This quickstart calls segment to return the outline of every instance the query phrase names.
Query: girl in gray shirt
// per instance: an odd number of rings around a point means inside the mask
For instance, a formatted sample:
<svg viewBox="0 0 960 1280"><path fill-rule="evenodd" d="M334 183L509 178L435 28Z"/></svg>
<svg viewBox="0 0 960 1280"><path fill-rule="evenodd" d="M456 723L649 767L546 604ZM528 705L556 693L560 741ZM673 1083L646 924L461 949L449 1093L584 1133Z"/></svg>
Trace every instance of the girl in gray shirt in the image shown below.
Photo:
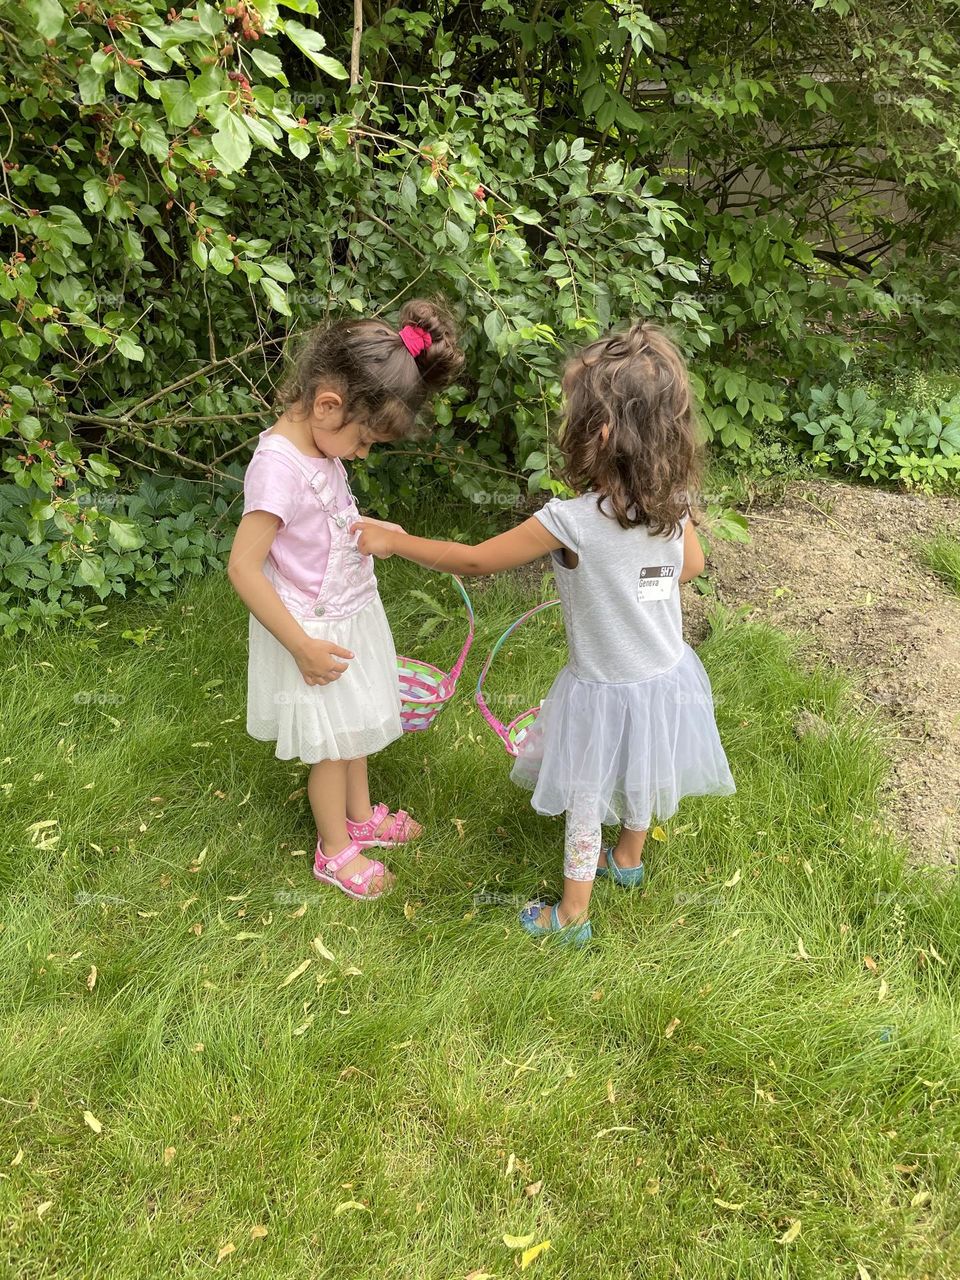
<svg viewBox="0 0 960 1280"><path fill-rule="evenodd" d="M379 557L397 553L428 568L468 575L499 572L550 554L563 610L569 656L522 743L511 777L530 790L537 813L566 815L563 894L558 903L532 902L520 913L522 926L532 935L559 932L564 940L582 944L590 938L589 905L595 875L605 875L624 888L642 883L644 841L653 817L671 818L683 796L732 793L735 788L716 727L710 683L699 659L682 638L679 584L700 574L704 561L688 507L699 478L700 449L688 375L680 353L664 331L646 322L592 343L570 361L565 373L566 412L560 442L566 483L580 496L550 501L524 524L474 547L421 538L361 520L359 549ZM601 823L622 826L616 846L602 848Z"/></svg>

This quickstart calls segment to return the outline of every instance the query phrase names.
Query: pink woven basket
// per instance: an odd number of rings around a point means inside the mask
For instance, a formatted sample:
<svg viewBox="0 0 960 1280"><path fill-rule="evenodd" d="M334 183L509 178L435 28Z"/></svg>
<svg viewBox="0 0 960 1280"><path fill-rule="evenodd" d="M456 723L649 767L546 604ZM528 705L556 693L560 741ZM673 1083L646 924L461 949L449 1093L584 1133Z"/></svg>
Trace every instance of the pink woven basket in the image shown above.
<svg viewBox="0 0 960 1280"><path fill-rule="evenodd" d="M447 672L420 660L398 655L397 660L401 702L401 723L405 732L416 732L429 728L439 713L452 697L474 639L475 623L473 606L461 580L456 575L450 575L462 596L468 616L468 634L458 657L451 670Z"/></svg>
<svg viewBox="0 0 960 1280"><path fill-rule="evenodd" d="M492 663L500 648L519 626L540 612L559 603L559 599L553 599L537 606L527 612L510 625L499 638L486 658L478 680L475 698L483 717L500 739L509 755L516 756L521 743L539 714L540 706L533 707L525 711L506 724L497 719L490 710L484 697L483 688Z"/></svg>

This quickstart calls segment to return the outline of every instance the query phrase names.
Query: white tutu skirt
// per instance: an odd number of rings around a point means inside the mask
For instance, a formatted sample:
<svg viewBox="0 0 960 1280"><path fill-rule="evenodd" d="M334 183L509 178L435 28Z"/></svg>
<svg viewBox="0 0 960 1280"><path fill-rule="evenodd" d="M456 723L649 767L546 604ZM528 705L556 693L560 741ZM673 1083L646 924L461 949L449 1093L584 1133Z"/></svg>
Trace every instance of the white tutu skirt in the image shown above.
<svg viewBox="0 0 960 1280"><path fill-rule="evenodd" d="M378 594L353 616L342 619L300 618L300 624L310 637L325 639L354 653L346 672L329 685L307 686L291 654L251 614L249 636L247 731L255 738L276 742L276 757L285 760L298 758L309 765L324 760L353 759L375 753L402 735L399 685L393 636Z"/></svg>
<svg viewBox="0 0 960 1280"><path fill-rule="evenodd" d="M664 820L674 815L683 796L734 793L735 787L715 723L711 686L701 661L686 644L679 662L667 672L636 683L609 683L582 681L567 667L556 678L531 729L522 741L511 775L514 781L533 790L532 805L540 814L553 815L564 813L583 826L621 823L634 830L648 829L654 817Z"/></svg>

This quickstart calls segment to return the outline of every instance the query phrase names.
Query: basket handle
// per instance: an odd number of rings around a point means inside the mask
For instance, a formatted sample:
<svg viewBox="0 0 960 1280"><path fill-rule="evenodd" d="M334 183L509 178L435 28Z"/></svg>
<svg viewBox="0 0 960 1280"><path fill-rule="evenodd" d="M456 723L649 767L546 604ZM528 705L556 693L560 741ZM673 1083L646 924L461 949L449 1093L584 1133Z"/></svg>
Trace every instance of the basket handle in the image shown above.
<svg viewBox="0 0 960 1280"><path fill-rule="evenodd" d="M450 574L462 597L468 614L468 634L458 657L443 683L452 689L455 687L472 646L475 634L475 616L472 603L462 581L458 576Z"/></svg>
<svg viewBox="0 0 960 1280"><path fill-rule="evenodd" d="M481 670L476 687L475 701L485 720L510 751L510 744L506 726L494 716L487 705L483 695L483 686L492 663L497 653L509 637L520 625L540 612L559 603L557 598L538 605L528 611L510 625L497 640L487 657Z"/></svg>

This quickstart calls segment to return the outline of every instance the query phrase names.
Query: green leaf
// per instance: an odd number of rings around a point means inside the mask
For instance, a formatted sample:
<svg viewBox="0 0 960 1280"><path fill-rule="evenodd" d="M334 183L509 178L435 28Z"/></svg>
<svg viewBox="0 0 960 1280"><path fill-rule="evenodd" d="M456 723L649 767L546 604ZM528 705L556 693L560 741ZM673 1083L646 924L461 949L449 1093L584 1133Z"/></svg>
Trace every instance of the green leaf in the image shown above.
<svg viewBox="0 0 960 1280"><path fill-rule="evenodd" d="M258 283L266 295L271 306L282 314L288 316L292 315L284 290L271 277L264 275Z"/></svg>
<svg viewBox="0 0 960 1280"><path fill-rule="evenodd" d="M212 137L212 144L221 170L226 173L236 172L242 170L250 156L252 148L250 134L233 113L225 115L221 126Z"/></svg>
<svg viewBox="0 0 960 1280"><path fill-rule="evenodd" d="M319 33L309 29L293 19L287 19L282 21L282 28L288 37L310 61L335 78L340 79L348 79L348 73L339 61L319 52L327 45L324 37Z"/></svg>
<svg viewBox="0 0 960 1280"><path fill-rule="evenodd" d="M65 16L60 4L55 0L27 0L27 8L34 18L37 32L41 37L47 40L55 39L63 27Z"/></svg>
<svg viewBox="0 0 960 1280"><path fill-rule="evenodd" d="M94 105L104 101L105 78L99 74L87 63L80 70L78 77L78 85L81 102L86 105Z"/></svg>
<svg viewBox="0 0 960 1280"><path fill-rule="evenodd" d="M262 49L255 48L250 51L252 59L256 66L267 76L277 80L286 87L289 82L283 70L281 61L277 56Z"/></svg>
<svg viewBox="0 0 960 1280"><path fill-rule="evenodd" d="M119 352L128 359L138 362L142 361L144 357L144 350L134 339L129 333L123 333L118 336L116 345Z"/></svg>
<svg viewBox="0 0 960 1280"><path fill-rule="evenodd" d="M109 541L116 551L120 552L134 550L144 545L145 538L139 527L131 520L109 519Z"/></svg>

